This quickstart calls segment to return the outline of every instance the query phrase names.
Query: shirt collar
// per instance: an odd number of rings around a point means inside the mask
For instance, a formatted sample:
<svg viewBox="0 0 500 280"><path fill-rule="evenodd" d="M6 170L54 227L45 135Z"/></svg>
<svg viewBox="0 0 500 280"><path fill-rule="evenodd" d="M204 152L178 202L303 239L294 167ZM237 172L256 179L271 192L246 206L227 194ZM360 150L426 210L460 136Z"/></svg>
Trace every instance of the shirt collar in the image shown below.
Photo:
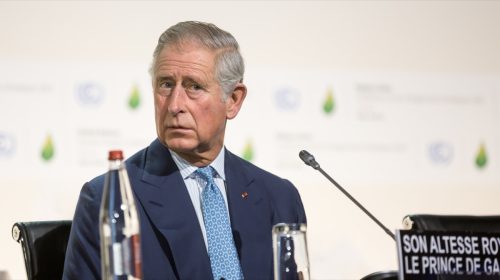
<svg viewBox="0 0 500 280"><path fill-rule="evenodd" d="M177 166L180 172L183 179L186 179L192 175L198 168L187 161L181 157L173 151L169 149L173 159ZM223 147L215 159L208 165L215 169L216 173L225 181L225 171L224 167L225 153L225 147Z"/></svg>

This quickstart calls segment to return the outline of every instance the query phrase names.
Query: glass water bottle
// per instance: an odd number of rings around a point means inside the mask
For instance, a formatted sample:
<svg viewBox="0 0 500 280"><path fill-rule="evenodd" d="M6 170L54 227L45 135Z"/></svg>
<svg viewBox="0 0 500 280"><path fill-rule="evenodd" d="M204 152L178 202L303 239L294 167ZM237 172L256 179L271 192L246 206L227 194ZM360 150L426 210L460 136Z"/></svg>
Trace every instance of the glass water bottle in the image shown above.
<svg viewBox="0 0 500 280"><path fill-rule="evenodd" d="M102 280L131 280L142 279L142 267L139 218L135 202L127 172L123 158L123 154L121 150L113 150L109 152L109 169L105 177L102 200L99 217L100 221L101 258Z"/></svg>

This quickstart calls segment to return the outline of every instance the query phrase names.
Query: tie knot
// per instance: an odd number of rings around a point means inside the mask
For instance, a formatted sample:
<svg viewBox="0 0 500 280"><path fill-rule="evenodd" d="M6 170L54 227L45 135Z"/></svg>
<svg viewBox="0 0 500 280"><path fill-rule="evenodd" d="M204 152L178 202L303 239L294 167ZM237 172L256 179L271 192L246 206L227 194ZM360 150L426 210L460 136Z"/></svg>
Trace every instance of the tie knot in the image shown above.
<svg viewBox="0 0 500 280"><path fill-rule="evenodd" d="M198 168L195 172L199 175L207 182L213 182L214 170L211 166L205 166L207 167Z"/></svg>

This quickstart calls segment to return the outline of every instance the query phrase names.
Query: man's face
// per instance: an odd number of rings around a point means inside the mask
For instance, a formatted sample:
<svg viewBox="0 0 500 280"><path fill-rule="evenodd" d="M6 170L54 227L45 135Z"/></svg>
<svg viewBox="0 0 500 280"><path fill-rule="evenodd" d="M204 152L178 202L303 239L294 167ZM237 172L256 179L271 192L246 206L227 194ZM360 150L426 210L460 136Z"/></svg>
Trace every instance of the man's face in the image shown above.
<svg viewBox="0 0 500 280"><path fill-rule="evenodd" d="M153 80L156 126L158 137L164 144L190 162L194 164L213 160L223 146L226 119L230 119L234 117L240 108L242 100L236 104L231 96L224 102L222 89L215 77L215 52L204 48L195 43L184 43L178 48L174 46L167 47L160 52L154 74Z"/></svg>

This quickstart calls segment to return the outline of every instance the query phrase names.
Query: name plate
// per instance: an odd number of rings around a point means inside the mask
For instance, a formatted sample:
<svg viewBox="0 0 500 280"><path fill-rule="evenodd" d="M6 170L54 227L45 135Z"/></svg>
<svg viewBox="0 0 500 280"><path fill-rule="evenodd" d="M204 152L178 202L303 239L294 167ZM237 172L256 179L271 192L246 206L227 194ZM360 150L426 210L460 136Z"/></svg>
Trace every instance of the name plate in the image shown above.
<svg viewBox="0 0 500 280"><path fill-rule="evenodd" d="M396 234L399 266L399 280L462 279L500 279L500 233L456 232L458 231L423 231L397 230Z"/></svg>

